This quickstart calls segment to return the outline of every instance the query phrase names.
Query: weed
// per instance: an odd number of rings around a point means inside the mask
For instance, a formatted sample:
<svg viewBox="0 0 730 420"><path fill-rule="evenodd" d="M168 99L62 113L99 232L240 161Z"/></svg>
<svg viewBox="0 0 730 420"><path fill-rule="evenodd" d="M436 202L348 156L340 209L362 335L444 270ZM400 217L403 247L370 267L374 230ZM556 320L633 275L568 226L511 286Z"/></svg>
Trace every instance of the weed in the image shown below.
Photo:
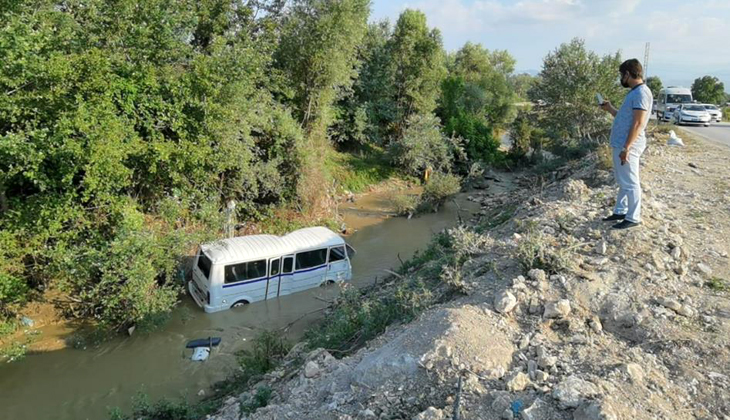
<svg viewBox="0 0 730 420"><path fill-rule="evenodd" d="M440 205L450 197L458 193L461 189L461 178L455 175L451 174L436 172L426 184L421 198L421 202L419 206L419 210L424 211L432 210L437 212Z"/></svg>
<svg viewBox="0 0 730 420"><path fill-rule="evenodd" d="M237 355L238 361L245 374L251 377L263 374L275 368L292 347L281 336L274 332L265 331L255 338L251 349L240 351Z"/></svg>
<svg viewBox="0 0 730 420"><path fill-rule="evenodd" d="M561 272L570 269L573 264L569 250L556 244L551 244L549 238L541 232L533 230L528 233L519 241L515 257L520 263L524 270L528 271L535 268L541 269L553 274Z"/></svg>
<svg viewBox="0 0 730 420"><path fill-rule="evenodd" d="M507 206L492 209L485 215L476 230L478 233L493 229L505 223L511 219L517 210L517 206L513 204L508 204Z"/></svg>
<svg viewBox="0 0 730 420"><path fill-rule="evenodd" d="M267 406L271 398L272 394L272 389L267 386L259 386L254 393L242 398L240 403L241 411L246 414L250 414L254 412L259 408Z"/></svg>
<svg viewBox="0 0 730 420"><path fill-rule="evenodd" d="M0 349L0 361L5 361L8 363L20 360L24 358L27 350L27 344L23 344L19 342L12 342L6 346Z"/></svg>
<svg viewBox="0 0 730 420"><path fill-rule="evenodd" d="M412 194L404 194L394 193L389 198L392 205L395 211L399 215L404 215L411 216L416 214L420 201L420 196Z"/></svg>
<svg viewBox="0 0 730 420"><path fill-rule="evenodd" d="M17 323L11 320L4 320L0 319L0 338L2 338L9 335L13 333L17 330Z"/></svg>
<svg viewBox="0 0 730 420"><path fill-rule="evenodd" d="M325 166L331 175L342 189L354 192L361 192L365 190L370 186L379 183L397 175L395 170L390 163L384 151L376 146L369 146L367 150L362 151L359 155L351 153L338 152L333 150L329 151L326 159Z"/></svg>
<svg viewBox="0 0 730 420"><path fill-rule="evenodd" d="M603 143L598 146L597 152L597 168L605 170L613 170L613 153L611 147L607 144Z"/></svg>
<svg viewBox="0 0 730 420"><path fill-rule="evenodd" d="M726 281L722 279L717 277L713 277L713 278L706 282L705 285L712 290L717 292L730 291L730 285Z"/></svg>

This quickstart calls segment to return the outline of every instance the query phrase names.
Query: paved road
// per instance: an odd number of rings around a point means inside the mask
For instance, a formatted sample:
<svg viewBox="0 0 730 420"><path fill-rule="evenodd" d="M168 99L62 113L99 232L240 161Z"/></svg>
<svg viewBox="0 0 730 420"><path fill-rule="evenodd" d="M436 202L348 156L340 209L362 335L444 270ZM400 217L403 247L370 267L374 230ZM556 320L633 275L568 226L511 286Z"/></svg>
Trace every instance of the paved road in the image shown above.
<svg viewBox="0 0 730 420"><path fill-rule="evenodd" d="M700 126L681 126L681 129L708 140L716 143L723 144L730 147L730 123L715 123L708 127Z"/></svg>

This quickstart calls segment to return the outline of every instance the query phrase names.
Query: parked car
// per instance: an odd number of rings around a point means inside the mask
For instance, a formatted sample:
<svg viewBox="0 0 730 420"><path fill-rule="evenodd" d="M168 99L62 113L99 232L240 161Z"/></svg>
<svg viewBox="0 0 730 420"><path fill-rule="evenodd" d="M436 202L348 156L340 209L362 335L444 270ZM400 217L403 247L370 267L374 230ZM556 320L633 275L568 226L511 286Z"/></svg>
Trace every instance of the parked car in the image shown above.
<svg viewBox="0 0 730 420"><path fill-rule="evenodd" d="M688 103L690 104L683 104L679 105L674 112L674 123L680 125L684 123L693 124L702 124L708 127L712 117L703 105Z"/></svg>
<svg viewBox="0 0 730 420"><path fill-rule="evenodd" d="M712 104L700 104L707 110L711 117L711 121L720 122L721 122L722 118L722 111L716 106Z"/></svg>

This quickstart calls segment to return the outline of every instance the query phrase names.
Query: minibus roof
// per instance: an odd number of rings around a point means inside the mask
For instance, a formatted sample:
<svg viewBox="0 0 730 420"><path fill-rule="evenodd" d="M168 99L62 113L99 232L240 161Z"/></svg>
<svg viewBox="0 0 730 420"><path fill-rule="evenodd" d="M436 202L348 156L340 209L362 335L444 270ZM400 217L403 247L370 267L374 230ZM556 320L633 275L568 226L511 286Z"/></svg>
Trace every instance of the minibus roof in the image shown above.
<svg viewBox="0 0 730 420"><path fill-rule="evenodd" d="M283 236L267 235L252 235L225 239L201 245L203 251L214 264L226 264L250 261L282 255L292 254L305 250L346 244L344 239L326 227L312 227L297 230Z"/></svg>

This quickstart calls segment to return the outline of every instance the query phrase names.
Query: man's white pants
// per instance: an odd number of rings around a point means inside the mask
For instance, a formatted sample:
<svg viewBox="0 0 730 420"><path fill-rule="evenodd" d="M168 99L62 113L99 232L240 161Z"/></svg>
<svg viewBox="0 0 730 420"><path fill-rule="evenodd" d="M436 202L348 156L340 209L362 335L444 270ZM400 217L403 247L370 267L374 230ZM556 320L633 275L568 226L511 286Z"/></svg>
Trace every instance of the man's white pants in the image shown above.
<svg viewBox="0 0 730 420"><path fill-rule="evenodd" d="M644 146L640 147L632 146L629 150L628 162L622 165L619 156L622 150L621 148L613 148L613 157L614 175L619 187L614 214L626 215L626 220L637 223L641 222L641 197L642 193L639 174L640 168L639 160L644 150Z"/></svg>

